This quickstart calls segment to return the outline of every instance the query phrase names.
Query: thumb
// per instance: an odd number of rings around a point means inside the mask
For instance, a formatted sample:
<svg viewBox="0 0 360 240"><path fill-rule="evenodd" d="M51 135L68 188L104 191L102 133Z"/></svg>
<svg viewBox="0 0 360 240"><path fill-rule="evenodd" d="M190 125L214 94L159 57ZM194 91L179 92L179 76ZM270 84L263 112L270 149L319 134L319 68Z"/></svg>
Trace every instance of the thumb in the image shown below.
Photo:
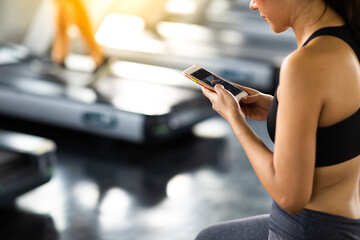
<svg viewBox="0 0 360 240"><path fill-rule="evenodd" d="M216 84L214 88L216 91L217 92L223 92L221 91L225 90L224 86L220 84Z"/></svg>
<svg viewBox="0 0 360 240"><path fill-rule="evenodd" d="M245 97L242 98L241 101L247 104L249 104L259 101L259 100L261 96L258 94L254 94L256 95L249 95Z"/></svg>
<svg viewBox="0 0 360 240"><path fill-rule="evenodd" d="M216 84L214 88L215 92L219 95L223 95L225 91L228 91L226 90L225 90L224 86L220 84Z"/></svg>

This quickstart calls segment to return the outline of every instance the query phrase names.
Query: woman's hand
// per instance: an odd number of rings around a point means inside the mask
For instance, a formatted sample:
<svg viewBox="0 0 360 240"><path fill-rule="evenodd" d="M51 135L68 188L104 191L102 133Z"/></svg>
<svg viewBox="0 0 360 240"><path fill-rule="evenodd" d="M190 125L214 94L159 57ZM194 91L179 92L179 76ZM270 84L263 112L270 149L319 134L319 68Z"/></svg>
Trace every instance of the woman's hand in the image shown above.
<svg viewBox="0 0 360 240"><path fill-rule="evenodd" d="M246 87L237 84L233 84L235 85L248 93L248 96L245 97L240 100L240 104L242 112L244 113L247 118L259 121L263 121L267 119L269 109L273 100L273 96L266 94L264 94L254 89Z"/></svg>
<svg viewBox="0 0 360 240"><path fill-rule="evenodd" d="M231 93L224 89L222 85L215 86L215 92L203 87L202 88L203 94L211 101L214 110L218 112L222 117L229 121L240 116L244 118L245 117L255 120L262 121L267 119L269 109L271 105L273 98L271 95L264 94L254 89L246 87L237 84L233 84L235 85L248 93L248 95L240 100L240 104Z"/></svg>
<svg viewBox="0 0 360 240"><path fill-rule="evenodd" d="M230 123L235 120L240 118L245 119L245 115L242 112L239 103L233 95L225 89L222 85L218 84L214 87L215 92L204 87L202 87L202 91L205 96L211 101L213 108L216 111L226 120Z"/></svg>

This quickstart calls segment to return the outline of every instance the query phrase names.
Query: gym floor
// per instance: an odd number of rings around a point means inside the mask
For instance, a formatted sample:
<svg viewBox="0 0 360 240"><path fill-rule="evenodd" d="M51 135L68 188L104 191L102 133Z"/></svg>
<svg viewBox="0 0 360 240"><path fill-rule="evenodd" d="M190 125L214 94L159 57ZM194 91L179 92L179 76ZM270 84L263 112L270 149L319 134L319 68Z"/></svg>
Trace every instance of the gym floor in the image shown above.
<svg viewBox="0 0 360 240"><path fill-rule="evenodd" d="M58 147L57 154L57 165L52 179L47 183L17 198L14 203L1 207L0 222L2 227L0 239L18 239L105 240L152 240L156 239L187 240L194 239L197 233L210 224L269 212L272 200L258 180L241 146L236 139L229 126L221 117L215 117L196 126L191 133L174 141L158 144L134 144L62 129L38 125L9 118L2 117L1 128L29 133L49 138L55 141ZM271 150L273 146L267 134L265 122L248 121Z"/></svg>

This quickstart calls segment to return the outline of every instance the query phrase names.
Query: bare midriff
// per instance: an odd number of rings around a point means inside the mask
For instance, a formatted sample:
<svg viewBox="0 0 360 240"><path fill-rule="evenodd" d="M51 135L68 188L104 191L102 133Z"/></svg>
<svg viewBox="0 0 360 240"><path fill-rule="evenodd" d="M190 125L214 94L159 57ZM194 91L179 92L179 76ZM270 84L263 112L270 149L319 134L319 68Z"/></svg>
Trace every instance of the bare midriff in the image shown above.
<svg viewBox="0 0 360 240"><path fill-rule="evenodd" d="M347 161L336 165L316 168L314 178L313 190L311 198L305 208L313 210L327 213L354 219L360 219L360 171L359 173L360 165L360 156L358 156L353 159Z"/></svg>

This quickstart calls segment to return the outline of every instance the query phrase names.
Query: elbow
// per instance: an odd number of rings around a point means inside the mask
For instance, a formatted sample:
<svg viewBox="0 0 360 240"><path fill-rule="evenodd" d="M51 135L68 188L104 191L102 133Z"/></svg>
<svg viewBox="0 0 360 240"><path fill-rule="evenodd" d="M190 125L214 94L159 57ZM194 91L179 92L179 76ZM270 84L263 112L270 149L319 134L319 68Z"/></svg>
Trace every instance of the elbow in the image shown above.
<svg viewBox="0 0 360 240"><path fill-rule="evenodd" d="M301 197L292 197L286 196L288 197L283 197L277 201L276 201L278 205L290 214L294 215L298 213L302 210L303 210L307 203L308 203L309 199Z"/></svg>
<svg viewBox="0 0 360 240"><path fill-rule="evenodd" d="M277 204L281 206L281 208L282 208L288 213L292 215L295 215L301 211L304 207L305 206L293 205L286 205L279 203Z"/></svg>
<svg viewBox="0 0 360 240"><path fill-rule="evenodd" d="M313 190L312 183L306 184L303 180L302 182L298 181L290 181L290 184L288 183L277 189L276 196L275 194L274 199L280 207L290 214L294 215L298 213L305 208L306 205L310 202L312 195Z"/></svg>

